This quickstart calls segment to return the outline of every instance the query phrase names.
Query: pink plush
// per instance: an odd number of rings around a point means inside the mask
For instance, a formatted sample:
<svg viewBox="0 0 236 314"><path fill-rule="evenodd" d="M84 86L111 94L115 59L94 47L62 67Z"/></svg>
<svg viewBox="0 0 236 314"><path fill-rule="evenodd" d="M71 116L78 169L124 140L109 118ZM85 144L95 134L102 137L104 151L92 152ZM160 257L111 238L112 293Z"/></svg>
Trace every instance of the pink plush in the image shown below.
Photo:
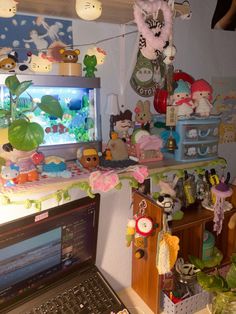
<svg viewBox="0 0 236 314"><path fill-rule="evenodd" d="M111 190L117 186L120 183L119 178L117 174L114 170L109 170L111 171L100 172L102 171L95 171L90 174L89 179L89 183L93 191L96 190L102 192L107 192Z"/></svg>
<svg viewBox="0 0 236 314"><path fill-rule="evenodd" d="M145 166L138 166L136 167L135 167L133 172L132 174L135 179L140 183L143 183L146 178L147 178L149 174L148 172L148 168Z"/></svg>
<svg viewBox="0 0 236 314"><path fill-rule="evenodd" d="M155 150L159 151L162 148L163 144L162 140L157 136L155 135L144 135L140 137L140 138L137 142L137 144L139 144L140 149L145 150Z"/></svg>

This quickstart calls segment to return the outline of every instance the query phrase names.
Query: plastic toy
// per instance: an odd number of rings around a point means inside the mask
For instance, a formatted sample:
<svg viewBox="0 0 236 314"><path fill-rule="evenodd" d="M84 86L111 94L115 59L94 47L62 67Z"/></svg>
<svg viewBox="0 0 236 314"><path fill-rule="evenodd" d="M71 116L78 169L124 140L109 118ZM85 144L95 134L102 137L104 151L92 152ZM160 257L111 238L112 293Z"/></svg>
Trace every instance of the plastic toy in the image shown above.
<svg viewBox="0 0 236 314"><path fill-rule="evenodd" d="M97 60L95 55L91 56L90 56L86 54L84 57L83 62L85 66L83 69L85 72L85 77L87 77L94 78L95 76L94 72L97 71L96 64L97 66Z"/></svg>
<svg viewBox="0 0 236 314"><path fill-rule="evenodd" d="M4 186L7 187L13 186L17 183L17 179L19 175L19 168L18 166L14 164L10 164L9 166L2 166L1 168L1 172L0 174L1 180Z"/></svg>
<svg viewBox="0 0 236 314"><path fill-rule="evenodd" d="M177 110L176 114L178 119L181 118L189 118L193 112L194 104L190 96L191 96L190 89L187 83L182 80L178 80L180 81L177 81L177 86L174 91L173 96L173 103L172 105L176 106Z"/></svg>
<svg viewBox="0 0 236 314"><path fill-rule="evenodd" d="M203 79L199 79L201 80L197 80L192 84L191 88L191 92L192 96L191 96L195 106L195 113L201 116L202 117L208 117L210 114L212 107L213 107L211 103L213 90L211 86L208 82Z"/></svg>
<svg viewBox="0 0 236 314"><path fill-rule="evenodd" d="M84 168L88 169L92 169L96 168L99 164L99 158L97 150L94 148L81 148L77 150L77 158L80 163Z"/></svg>

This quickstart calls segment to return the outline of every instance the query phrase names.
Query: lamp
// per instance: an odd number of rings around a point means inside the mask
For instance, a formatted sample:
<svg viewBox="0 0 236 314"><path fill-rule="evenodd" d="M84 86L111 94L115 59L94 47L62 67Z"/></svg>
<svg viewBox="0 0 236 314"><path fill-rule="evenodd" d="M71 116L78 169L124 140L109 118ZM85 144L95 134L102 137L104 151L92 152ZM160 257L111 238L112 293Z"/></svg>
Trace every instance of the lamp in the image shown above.
<svg viewBox="0 0 236 314"><path fill-rule="evenodd" d="M100 1L96 0L76 0L76 8L75 6L76 12L81 19L91 21L89 20L94 20L100 17L102 12L102 4Z"/></svg>
<svg viewBox="0 0 236 314"><path fill-rule="evenodd" d="M17 1L13 0L3 0L5 1L0 1L0 17L4 18L8 18L12 17L16 14L17 10L16 6L18 3Z"/></svg>
<svg viewBox="0 0 236 314"><path fill-rule="evenodd" d="M114 116L119 115L120 113L120 111L118 99L118 95L112 93L107 96L107 103L106 107L105 114L110 116L110 135L113 130L114 132Z"/></svg>

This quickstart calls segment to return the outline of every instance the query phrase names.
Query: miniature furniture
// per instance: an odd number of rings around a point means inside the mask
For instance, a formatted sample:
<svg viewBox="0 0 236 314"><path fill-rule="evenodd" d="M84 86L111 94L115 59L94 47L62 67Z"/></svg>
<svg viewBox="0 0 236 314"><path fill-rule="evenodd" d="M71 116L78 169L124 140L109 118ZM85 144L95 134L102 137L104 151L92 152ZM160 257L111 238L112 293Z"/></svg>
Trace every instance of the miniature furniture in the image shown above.
<svg viewBox="0 0 236 314"><path fill-rule="evenodd" d="M161 276L159 276L156 266L156 256L158 233L161 229L162 215L162 210L155 202L139 192L133 192L133 209L135 214L137 212L139 203L145 198L147 205L146 212L158 226L153 235L148 238L148 244L146 250L146 257L140 260L136 259L134 253L132 257L132 287L135 291L151 309L156 314L160 313L160 296ZM183 257L187 262L189 254L194 255L201 258L202 256L204 229L208 230L212 232L213 228L213 212L205 209L198 205L194 204L193 206L184 210L184 217L181 221L172 221L172 233L180 238L180 248L178 256ZM224 258L221 266L227 265L229 263L231 254L236 251L236 229L232 230L228 229L228 222L230 218L236 211L236 186L232 186L233 192L231 199L234 208L231 211L225 212L225 217L223 223L222 233L216 238L216 246L222 251Z"/></svg>

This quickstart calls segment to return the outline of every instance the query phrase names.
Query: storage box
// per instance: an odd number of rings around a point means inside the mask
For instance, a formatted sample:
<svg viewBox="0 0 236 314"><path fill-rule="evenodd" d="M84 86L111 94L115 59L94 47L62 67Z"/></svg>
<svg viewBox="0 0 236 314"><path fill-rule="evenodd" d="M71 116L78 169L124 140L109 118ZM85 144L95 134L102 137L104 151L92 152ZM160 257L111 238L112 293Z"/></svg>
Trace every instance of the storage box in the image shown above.
<svg viewBox="0 0 236 314"><path fill-rule="evenodd" d="M167 295L163 291L162 294L161 299L161 303L162 309L165 314L193 314L202 309L206 307L210 300L210 295L208 292L200 290L200 287L199 289L199 293L193 296L189 297L178 303L173 303Z"/></svg>
<svg viewBox="0 0 236 314"><path fill-rule="evenodd" d="M175 159L178 161L185 161L183 162L192 161L209 160L217 157L218 150L219 130L220 118L209 118L207 119L186 119L178 121L176 127L176 131L179 135L180 139L178 143L178 149L175 150Z"/></svg>

